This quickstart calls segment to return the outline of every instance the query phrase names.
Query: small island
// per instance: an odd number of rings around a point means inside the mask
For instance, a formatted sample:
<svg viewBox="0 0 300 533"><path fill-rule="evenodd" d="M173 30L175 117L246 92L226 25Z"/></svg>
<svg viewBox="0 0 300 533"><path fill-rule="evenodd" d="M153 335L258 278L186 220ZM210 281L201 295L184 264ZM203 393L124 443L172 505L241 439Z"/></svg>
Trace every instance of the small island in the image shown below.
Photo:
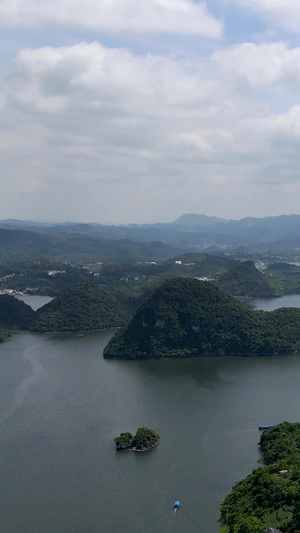
<svg viewBox="0 0 300 533"><path fill-rule="evenodd" d="M160 442L161 438L155 431L145 427L140 427L137 431L135 435L133 435L129 432L121 433L120 436L115 438L114 441L116 445L116 449L119 451L124 450L142 452L146 451L155 446Z"/></svg>

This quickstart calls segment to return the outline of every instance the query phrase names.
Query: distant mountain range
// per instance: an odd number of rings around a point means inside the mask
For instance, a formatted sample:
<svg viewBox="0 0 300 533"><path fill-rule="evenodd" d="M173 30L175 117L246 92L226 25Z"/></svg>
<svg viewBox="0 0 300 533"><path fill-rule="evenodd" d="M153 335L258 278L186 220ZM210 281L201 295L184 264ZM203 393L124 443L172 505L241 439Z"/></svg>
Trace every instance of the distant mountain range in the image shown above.
<svg viewBox="0 0 300 533"><path fill-rule="evenodd" d="M64 255L64 250L72 253L76 239L79 255L89 253L98 257L100 248L104 257L119 260L123 258L139 259L169 258L176 254L176 249L186 250L208 249L214 250L219 247L245 247L249 250L256 251L270 249L279 252L283 251L300 249L300 215L283 215L274 217L258 218L249 217L239 220L230 220L198 214L186 214L171 223L115 225L107 225L87 223L60 223L56 224L9 219L0 221L0 252L8 247L29 240L31 248L40 247L41 253L44 248L58 247L56 256ZM135 246L139 243L148 244L148 249L141 249ZM164 248L159 242L171 248ZM155 250L151 251L153 241ZM17 232L27 232L26 235ZM124 250L119 252L121 246ZM157 249L160 245L159 254Z"/></svg>
<svg viewBox="0 0 300 533"><path fill-rule="evenodd" d="M117 262L132 261L150 261L159 260L163 261L172 257L178 253L178 248L161 242L136 242L126 239L108 239L93 237L85 234L60 232L56 234L50 235L35 231L29 231L21 229L5 229L0 227L0 262L15 261L23 261L45 259L60 261L84 262L93 261L113 261Z"/></svg>

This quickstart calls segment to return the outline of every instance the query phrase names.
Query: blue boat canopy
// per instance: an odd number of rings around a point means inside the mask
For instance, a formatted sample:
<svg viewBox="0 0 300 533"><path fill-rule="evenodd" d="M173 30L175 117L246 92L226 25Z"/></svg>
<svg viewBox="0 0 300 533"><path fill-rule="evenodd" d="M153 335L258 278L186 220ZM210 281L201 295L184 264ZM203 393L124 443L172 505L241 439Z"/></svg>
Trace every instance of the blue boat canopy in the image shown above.
<svg viewBox="0 0 300 533"><path fill-rule="evenodd" d="M174 504L174 508L179 508L180 506L180 501L175 501Z"/></svg>

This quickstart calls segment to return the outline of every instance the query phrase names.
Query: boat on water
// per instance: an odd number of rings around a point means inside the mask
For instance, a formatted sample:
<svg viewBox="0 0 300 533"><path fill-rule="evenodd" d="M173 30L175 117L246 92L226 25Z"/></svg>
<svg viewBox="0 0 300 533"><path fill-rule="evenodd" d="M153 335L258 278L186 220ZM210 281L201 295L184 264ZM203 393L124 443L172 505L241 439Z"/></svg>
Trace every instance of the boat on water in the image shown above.
<svg viewBox="0 0 300 533"><path fill-rule="evenodd" d="M258 428L260 430L265 430L273 427L273 425L259 425Z"/></svg>

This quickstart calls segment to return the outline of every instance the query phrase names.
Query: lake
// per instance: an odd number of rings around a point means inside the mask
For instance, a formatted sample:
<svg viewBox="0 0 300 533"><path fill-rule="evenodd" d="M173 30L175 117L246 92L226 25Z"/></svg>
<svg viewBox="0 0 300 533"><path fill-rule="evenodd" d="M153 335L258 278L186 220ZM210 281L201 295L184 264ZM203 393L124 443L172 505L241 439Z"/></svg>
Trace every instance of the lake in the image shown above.
<svg viewBox="0 0 300 533"><path fill-rule="evenodd" d="M24 302L29 305L35 310L45 305L50 302L53 298L49 296L31 295L17 295L16 298Z"/></svg>
<svg viewBox="0 0 300 533"><path fill-rule="evenodd" d="M288 295L276 298L270 298L256 299L249 303L250 306L257 310L272 311L278 308L285 307L295 307L300 308L300 294L291 294L293 295Z"/></svg>
<svg viewBox="0 0 300 533"><path fill-rule="evenodd" d="M16 332L11 341L0 345L0 400L1 526L4 533L68 533L147 533L201 531L205 533L217 533L220 503L236 481L240 480L258 466L259 452L257 444L260 435L258 425L300 420L300 356L248 358L227 357L166 361L107 361L102 358L103 349L114 331L75 335L42 335ZM145 453L116 452L113 440L121 431L134 431L140 426L147 426L156 430L163 437L160 445ZM174 516L172 505L176 499L181 499L182 507Z"/></svg>

